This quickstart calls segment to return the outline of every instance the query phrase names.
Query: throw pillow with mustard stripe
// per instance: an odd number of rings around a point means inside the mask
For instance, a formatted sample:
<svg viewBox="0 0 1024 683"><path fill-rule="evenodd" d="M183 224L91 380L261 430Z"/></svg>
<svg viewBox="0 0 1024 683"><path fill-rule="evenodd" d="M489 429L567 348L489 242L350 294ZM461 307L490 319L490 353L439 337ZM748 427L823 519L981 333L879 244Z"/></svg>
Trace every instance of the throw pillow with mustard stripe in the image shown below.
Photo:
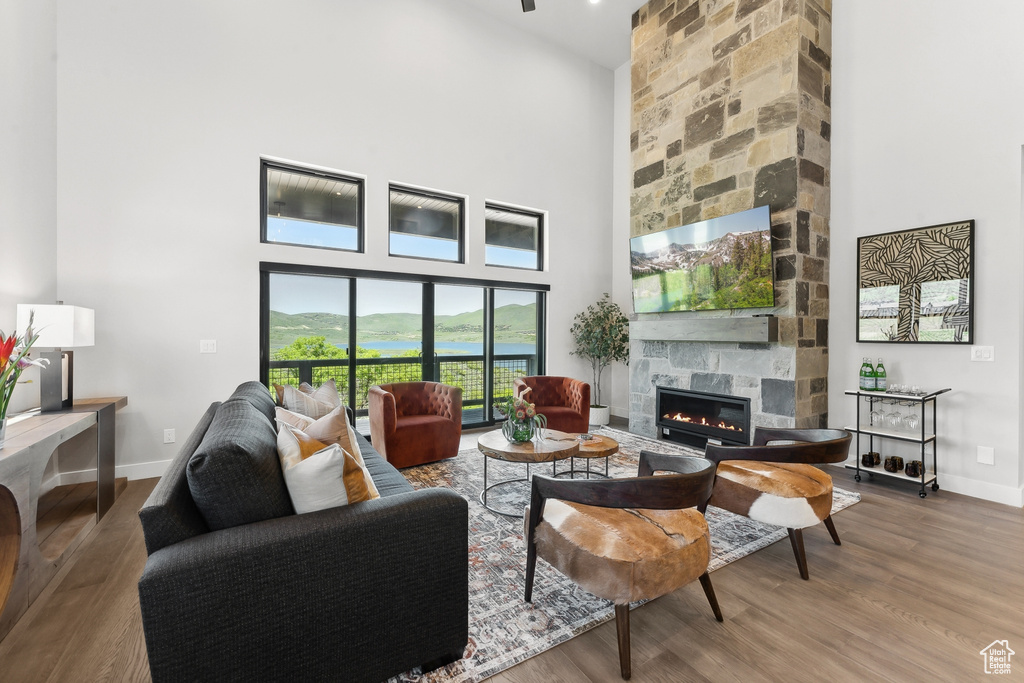
<svg viewBox="0 0 1024 683"><path fill-rule="evenodd" d="M356 459L337 444L326 445L288 424L280 423L278 435L278 451L286 486L294 508L298 514L365 501L379 496L375 489L371 492L367 482L372 480L366 470Z"/></svg>

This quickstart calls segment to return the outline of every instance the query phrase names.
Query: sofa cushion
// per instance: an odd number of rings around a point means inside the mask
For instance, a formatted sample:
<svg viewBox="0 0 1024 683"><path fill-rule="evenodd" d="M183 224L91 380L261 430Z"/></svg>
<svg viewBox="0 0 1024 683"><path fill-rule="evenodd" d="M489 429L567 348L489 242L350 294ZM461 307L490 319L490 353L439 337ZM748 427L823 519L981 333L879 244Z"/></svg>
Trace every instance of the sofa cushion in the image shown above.
<svg viewBox="0 0 1024 683"><path fill-rule="evenodd" d="M366 501L378 496L373 495L368 485L369 475L355 458L337 444L326 445L307 436L302 431L287 425L281 425L278 436L278 452L287 489L296 513L301 514Z"/></svg>
<svg viewBox="0 0 1024 683"><path fill-rule="evenodd" d="M189 459L186 472L192 498L210 529L216 530L292 514L293 510L283 478L277 451L277 435L271 420L245 396L234 396L219 407L200 445ZM273 415L273 401L269 411Z"/></svg>
<svg viewBox="0 0 1024 683"><path fill-rule="evenodd" d="M376 487L381 497L386 497L398 494L407 493L414 490L412 486L398 470L389 463L375 450L367 439L360 434L357 434L357 440L364 463L373 478Z"/></svg>
<svg viewBox="0 0 1024 683"><path fill-rule="evenodd" d="M256 381L249 381L241 384L237 387L228 399L242 399L249 403L273 423L274 417L275 405L274 398L266 386Z"/></svg>

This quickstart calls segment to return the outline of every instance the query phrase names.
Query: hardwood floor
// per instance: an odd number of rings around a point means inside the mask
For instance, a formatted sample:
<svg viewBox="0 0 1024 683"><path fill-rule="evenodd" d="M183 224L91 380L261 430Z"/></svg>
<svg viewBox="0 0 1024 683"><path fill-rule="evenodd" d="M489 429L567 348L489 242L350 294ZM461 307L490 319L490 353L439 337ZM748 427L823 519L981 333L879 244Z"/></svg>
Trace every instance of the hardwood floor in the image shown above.
<svg viewBox="0 0 1024 683"><path fill-rule="evenodd" d="M833 545L823 525L804 532L811 580L801 580L787 539L711 574L726 622L716 622L697 582L634 611L631 616L633 681L860 681L981 680L984 676L980 650L993 641L1008 639L1011 649L1024 653L1024 511L940 491L921 501L913 486L888 481L855 483L846 471L833 469L837 485L863 493L862 502L838 514L835 520L843 545ZM0 646L0 681L145 681L149 678L135 585L147 558L136 513L156 480L133 481L47 589ZM496 683L566 681L615 681L620 680L613 621L493 677ZM1013 660L1013 674L1003 680L1024 680L1024 654ZM537 571L554 571L543 563Z"/></svg>

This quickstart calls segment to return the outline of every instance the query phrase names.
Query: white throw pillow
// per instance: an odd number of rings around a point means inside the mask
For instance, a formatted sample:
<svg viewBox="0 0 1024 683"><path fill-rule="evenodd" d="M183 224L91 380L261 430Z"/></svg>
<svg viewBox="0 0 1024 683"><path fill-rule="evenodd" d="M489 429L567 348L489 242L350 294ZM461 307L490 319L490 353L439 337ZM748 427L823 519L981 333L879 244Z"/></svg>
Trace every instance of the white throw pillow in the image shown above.
<svg viewBox="0 0 1024 683"><path fill-rule="evenodd" d="M286 486L294 508L298 514L365 501L379 496L374 488L372 492L366 482L372 482L367 471L353 456L336 444L326 446L297 429L286 424L281 424L278 434L278 450Z"/></svg>

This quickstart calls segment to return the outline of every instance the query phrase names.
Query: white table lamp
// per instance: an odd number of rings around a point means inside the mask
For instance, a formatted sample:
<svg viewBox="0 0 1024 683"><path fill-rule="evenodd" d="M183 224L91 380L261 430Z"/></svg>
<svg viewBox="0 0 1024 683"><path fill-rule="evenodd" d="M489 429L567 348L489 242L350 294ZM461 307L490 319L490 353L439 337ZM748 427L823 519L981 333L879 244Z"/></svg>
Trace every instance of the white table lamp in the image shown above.
<svg viewBox="0 0 1024 683"><path fill-rule="evenodd" d="M73 401L73 352L65 349L79 347L93 346L95 338L94 313L92 309L58 303L53 305L33 304L17 304L17 329L23 332L28 327L30 315L34 314L33 330L40 335L35 346L54 350L40 352L40 357L49 360L49 365L41 370L40 391L42 412L50 412L72 407ZM64 358L67 363L66 376L63 369Z"/></svg>

